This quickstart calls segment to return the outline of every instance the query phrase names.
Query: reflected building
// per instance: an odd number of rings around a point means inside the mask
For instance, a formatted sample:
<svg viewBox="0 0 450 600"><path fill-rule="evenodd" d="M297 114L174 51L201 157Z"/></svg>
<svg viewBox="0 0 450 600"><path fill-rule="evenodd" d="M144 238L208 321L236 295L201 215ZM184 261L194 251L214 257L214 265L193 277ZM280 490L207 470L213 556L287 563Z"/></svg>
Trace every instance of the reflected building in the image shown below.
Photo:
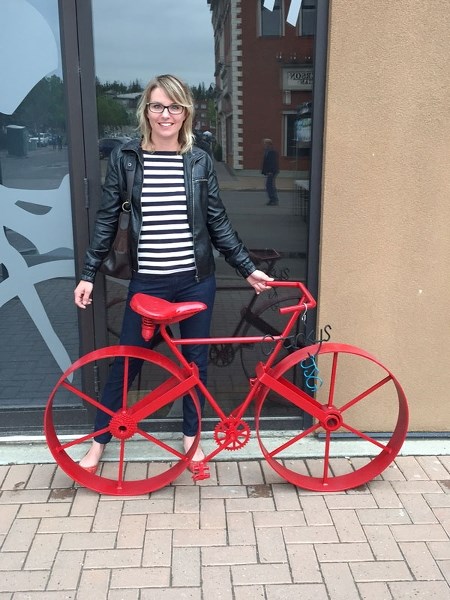
<svg viewBox="0 0 450 600"><path fill-rule="evenodd" d="M217 138L222 147L223 159L231 169L249 171L260 171L263 138L271 138L280 155L280 170L288 172L302 171L306 177L310 164L310 133L313 74L313 48L316 13L315 0L307 0L303 2L294 24L287 22L288 1L276 0L271 10L267 9L264 0L260 0L256 3L239 0L208 0L214 32L216 101L218 118L217 129Z"/></svg>

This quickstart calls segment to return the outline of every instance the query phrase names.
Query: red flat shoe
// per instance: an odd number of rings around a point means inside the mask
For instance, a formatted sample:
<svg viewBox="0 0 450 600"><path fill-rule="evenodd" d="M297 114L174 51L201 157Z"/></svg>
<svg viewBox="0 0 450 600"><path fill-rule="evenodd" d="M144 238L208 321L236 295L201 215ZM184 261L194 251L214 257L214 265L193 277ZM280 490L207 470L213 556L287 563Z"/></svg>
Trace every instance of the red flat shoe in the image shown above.
<svg viewBox="0 0 450 600"><path fill-rule="evenodd" d="M83 469L88 472L92 474L96 474L97 471L99 467L98 463L97 465L96 465L89 467L83 467L80 465L82 469Z"/></svg>
<svg viewBox="0 0 450 600"><path fill-rule="evenodd" d="M202 480L210 478L210 472L209 465L205 461L201 460L202 461L190 461L188 465L188 469L192 472L192 479L195 481Z"/></svg>

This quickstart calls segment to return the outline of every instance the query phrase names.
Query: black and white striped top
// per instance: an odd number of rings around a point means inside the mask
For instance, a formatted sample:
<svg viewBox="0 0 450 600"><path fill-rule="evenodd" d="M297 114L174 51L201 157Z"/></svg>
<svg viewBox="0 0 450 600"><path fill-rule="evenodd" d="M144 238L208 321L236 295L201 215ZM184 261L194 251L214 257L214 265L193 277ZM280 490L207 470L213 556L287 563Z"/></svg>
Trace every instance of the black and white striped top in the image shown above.
<svg viewBox="0 0 450 600"><path fill-rule="evenodd" d="M142 224L138 248L138 272L146 274L168 274L191 270L195 269L192 235L188 223L186 193L184 181L182 156L174 152L144 152L144 165L143 184L141 201L142 213Z"/></svg>

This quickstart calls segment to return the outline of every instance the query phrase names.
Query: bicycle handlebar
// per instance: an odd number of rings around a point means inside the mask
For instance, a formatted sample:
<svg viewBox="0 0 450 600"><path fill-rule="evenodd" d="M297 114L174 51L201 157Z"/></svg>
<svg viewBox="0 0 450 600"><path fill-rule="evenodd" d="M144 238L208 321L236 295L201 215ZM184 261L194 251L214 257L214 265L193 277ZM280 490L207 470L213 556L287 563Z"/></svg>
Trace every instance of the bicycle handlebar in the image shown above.
<svg viewBox="0 0 450 600"><path fill-rule="evenodd" d="M315 308L317 303L309 291L304 284L300 282L288 281L273 281L268 283L272 287L280 287L295 288L299 289L302 293L298 304L293 306L283 307L279 308L280 314L284 314L311 309Z"/></svg>

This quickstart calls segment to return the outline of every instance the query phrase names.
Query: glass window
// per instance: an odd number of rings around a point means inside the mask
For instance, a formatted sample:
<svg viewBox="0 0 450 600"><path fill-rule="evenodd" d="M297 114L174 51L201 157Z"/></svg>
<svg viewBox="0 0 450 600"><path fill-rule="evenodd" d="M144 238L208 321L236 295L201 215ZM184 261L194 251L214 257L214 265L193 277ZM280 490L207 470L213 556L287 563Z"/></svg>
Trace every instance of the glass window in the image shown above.
<svg viewBox="0 0 450 600"><path fill-rule="evenodd" d="M296 114L285 114L284 117L284 146L283 150L285 155L290 158L295 157L296 153L295 127L296 123Z"/></svg>
<svg viewBox="0 0 450 600"><path fill-rule="evenodd" d="M79 354L77 311L72 301L74 284L74 251L65 110L58 13L58 0L43 2L31 0L27 2L0 3L0 21L9 25L2 28L2 41L9 52L7 59L0 61L0 78L2 85L0 105L0 362L2 370L0 392L0 411L6 415L1 422L20 423L20 431L25 432L28 426L42 426L42 410L55 382Z"/></svg>
<svg viewBox="0 0 450 600"><path fill-rule="evenodd" d="M230 2L210 1L209 6L201 0L168 0L161 4L161 19L172 10L178 10L180 27L171 32L174 42L189 30L186 26L187 19L202 20L203 27L195 33L195 60L190 54L186 60L175 52L176 63L167 52L163 58L157 52L160 30L151 18L152 9L146 0L135 0L142 14L148 36L133 36L133 40L142 39L142 53L146 59L142 64L114 52L115 40L110 34L112 26L120 27L124 8L120 0L93 0L94 48L98 88L105 103L98 105L99 128L109 137L112 129L118 135L134 135L131 109L129 122L114 124L113 120L119 93L130 98L129 81L139 81L142 89L151 77L160 72L174 72L187 81L193 88L197 110L195 125L199 140L206 130L210 133L208 141L213 152L222 197L232 224L252 253L258 266L278 279L306 280L308 224L303 212L298 210L297 182L308 187L310 160L310 142L304 139L308 129L307 121L300 123L299 106L311 101L312 85L299 76L299 64L290 68L292 56L312 56L312 39L299 37L297 28L285 25L284 2L276 0L272 10L265 8L263 0L253 3L243 2L240 18L236 19ZM211 334L215 336L258 335L278 329L282 320L278 310L281 304L292 302L292 297L282 291L256 297L246 281L229 266L218 252L216 258L217 291ZM267 358L267 349L250 344L234 344L227 348L212 345L208 370L208 387L224 409L230 409L243 399L249 376L253 375L256 362ZM127 289L123 282L108 280L106 285L109 338L110 343L116 343ZM266 178L260 173L265 153L263 138L271 138L278 157L280 173L276 180L279 202L278 207L267 206ZM275 400L271 405L270 426L289 417L289 410ZM205 410L205 428L215 422L213 412L208 405ZM105 13L113 1L116 24L105 20ZM273 60L273 70L255 68L255 55L264 66ZM282 46L274 48L269 36L282 36ZM101 171L105 172L107 160L101 160ZM245 86L241 83L242 73L246 73ZM260 90L266 90L263 103ZM286 60L277 59L279 51ZM111 110L105 110L107 98ZM156 58L149 64L148 56ZM131 103L135 109L137 97Z"/></svg>
<svg viewBox="0 0 450 600"><path fill-rule="evenodd" d="M129 32L122 27L128 13L122 0L92 0L97 111L99 185L103 178L111 151L117 146L136 136L135 108L146 82L158 73L174 72L191 85L199 112L194 125L213 155L222 199L234 227L251 252L255 265L279 279L306 280L308 225L304 212L298 211L297 185L301 185L304 206L308 204L309 145L298 137L307 131L308 123L299 124L298 106L311 100L311 88L296 77L298 65L288 69L293 77L283 75L294 56L312 56L312 39L298 37L296 28L285 26L284 1L277 0L272 10L265 9L262 1L241 3L242 12L236 15L233 2L194 0L161 0L158 22L153 19L155 1L135 0L134 7L142 17ZM84 204L84 197L71 198L62 64L59 35L58 0L22 0L15 28L5 28L12 59L1 63L1 78L6 84L0 99L0 290L0 326L2 378L0 410L16 412L25 432L24 416L32 409L41 427L42 412L52 388L80 352L79 316L73 302L74 276L73 202ZM246 281L216 252L217 293L211 332L212 336L272 336L285 321L278 309L298 300L284 290L256 296ZM265 344L210 345L208 388L228 415L244 398L258 362L266 359L271 350L270 340ZM96 304L106 303L108 342L117 344L128 283L107 277L105 284L96 285ZM280 165L277 180L278 206L268 206L267 182L261 171L266 152L263 138L271 138ZM290 410L276 395L270 400L265 428L279 429L292 421ZM179 429L180 410L170 407L170 413L157 427ZM210 405L205 406L205 429L216 427L217 417ZM180 56L177 41L188 32L192 37L186 42L192 51ZM176 28L161 30L160 24L177 13ZM132 55L116 52L118 39L134 49ZM83 126L96 117L89 104ZM87 313L98 331L98 312ZM81 423L70 419L66 422L75 429ZM174 52L159 52L164 43ZM274 42L270 35L284 38ZM78 405L68 405L76 413ZM251 405L249 419L255 416ZM138 36L135 27L143 28Z"/></svg>
<svg viewBox="0 0 450 600"><path fill-rule="evenodd" d="M312 85L302 58L312 56L315 1L304 0L300 16L302 37L294 26L285 26L284 0L276 0L271 11L262 2L241 2L241 11L235 12L232 0L158 0L160 20L153 19L156 1L135 0L134 7L141 17L132 29L122 27L128 13L122 0L92 0L96 86L97 100L97 123L90 103L79 132L82 138L85 125L97 125L99 185L113 148L137 136L135 116L136 104L147 81L158 73L176 73L191 86L199 113L195 123L196 133L213 155L221 196L233 225L251 252L255 265L279 279L306 281L308 222L305 217L309 199L310 140ZM0 4L0 14L15 25L2 31L11 55L0 63L1 80L5 84L0 99L0 327L2 378L0 412L17 412L21 432L26 430L25 416L32 411L41 427L43 406L60 375L80 355L79 318L73 302L74 276L74 248L72 210L75 202L84 205L84 197L71 198L58 7L65 5L57 0L25 0ZM215 253L217 290L211 334L215 336L272 336L285 320L278 309L297 300L283 290L256 296L249 284ZM271 350L270 338L266 344L211 345L208 388L228 415L243 399L258 361L266 360ZM117 343L128 283L108 278L96 288L96 305L106 302L108 342ZM262 138L270 138L278 160L277 189L279 203L269 207L267 181L261 172L267 149ZM292 421L289 407L275 395L270 401L266 428L278 429ZM169 416L157 427L178 429L180 410L171 407ZM213 428L218 421L210 405L205 408L205 428ZM124 46L133 47L132 55L116 52L119 37ZM178 40L185 35L190 53L180 54ZM174 21L175 28L161 29L160 22ZM90 315L98 331L98 312ZM75 428L81 422L67 422ZM268 39L284 35L282 40Z"/></svg>
<svg viewBox="0 0 450 600"><path fill-rule="evenodd" d="M315 34L316 18L316 0L303 0L303 1L300 13L299 24L299 35L304 36L310 36Z"/></svg>
<svg viewBox="0 0 450 600"><path fill-rule="evenodd" d="M286 156L293 158L309 157L311 142L311 128L312 124L311 103L307 102L298 106L296 114L284 114L284 126L285 138L284 149Z"/></svg>
<svg viewBox="0 0 450 600"><path fill-rule="evenodd" d="M276 0L272 11L264 7L264 0L260 0L261 18L261 37L274 36L281 36L283 23L282 20L282 4L281 0Z"/></svg>

